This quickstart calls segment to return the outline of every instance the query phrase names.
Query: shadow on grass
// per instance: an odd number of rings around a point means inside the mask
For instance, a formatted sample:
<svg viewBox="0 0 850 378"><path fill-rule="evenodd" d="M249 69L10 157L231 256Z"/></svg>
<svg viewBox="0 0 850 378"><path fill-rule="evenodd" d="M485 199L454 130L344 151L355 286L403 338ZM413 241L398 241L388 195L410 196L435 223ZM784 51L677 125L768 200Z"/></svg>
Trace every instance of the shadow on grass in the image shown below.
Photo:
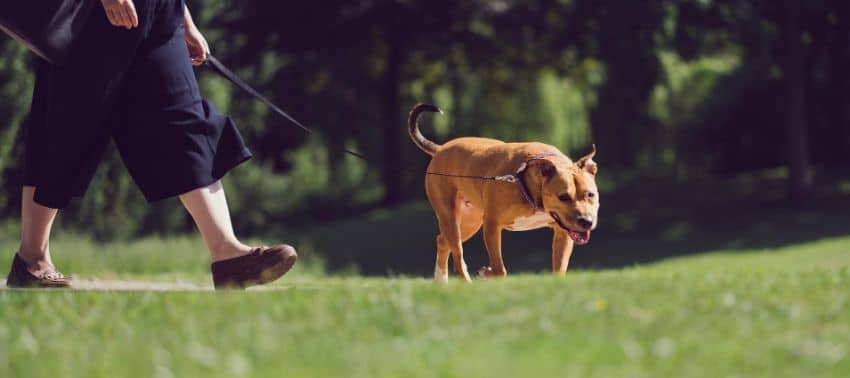
<svg viewBox="0 0 850 378"><path fill-rule="evenodd" d="M651 262L671 257L723 250L727 251L771 248L823 238L850 234L850 180L835 178L818 178L823 185L804 203L789 203L784 197L785 180L769 177L742 176L723 181L684 184L643 178L626 182L601 195L600 223L589 244L575 249L571 262L571 269L598 269L615 268ZM396 209L375 211L367 216L326 225L293 235L301 248L314 251L324 257L330 272L354 268L366 275L400 274L405 275L432 275L435 255L436 220L427 202L422 201ZM544 271L550 268L551 229L503 233L503 256L509 271ZM480 231L475 237L464 244L464 255L471 272L488 263Z"/></svg>

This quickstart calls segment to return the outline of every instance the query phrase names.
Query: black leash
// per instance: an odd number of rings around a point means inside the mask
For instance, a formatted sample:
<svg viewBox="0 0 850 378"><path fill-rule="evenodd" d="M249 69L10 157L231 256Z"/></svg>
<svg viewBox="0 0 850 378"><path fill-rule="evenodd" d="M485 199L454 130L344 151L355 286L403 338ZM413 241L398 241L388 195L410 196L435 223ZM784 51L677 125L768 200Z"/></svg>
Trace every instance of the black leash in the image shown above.
<svg viewBox="0 0 850 378"><path fill-rule="evenodd" d="M313 134L314 130L304 125L281 109L241 79L212 55L208 55L205 64L217 73L241 89L262 102L278 114L284 117L306 133ZM465 178L505 182L511 183L520 182L516 174L503 175L499 176L481 176L459 175L431 172L425 172L425 174L438 176L460 178ZM331 143L332 146L360 159L368 164L372 163L366 155L339 145L335 145Z"/></svg>
<svg viewBox="0 0 850 378"><path fill-rule="evenodd" d="M244 91L248 93L291 122L299 128L309 134L314 134L313 130L304 125L281 109L253 88L237 76L212 55L208 55L207 59L205 63L217 73ZM341 146L335 146L347 153L369 163L369 159L364 155L360 153Z"/></svg>

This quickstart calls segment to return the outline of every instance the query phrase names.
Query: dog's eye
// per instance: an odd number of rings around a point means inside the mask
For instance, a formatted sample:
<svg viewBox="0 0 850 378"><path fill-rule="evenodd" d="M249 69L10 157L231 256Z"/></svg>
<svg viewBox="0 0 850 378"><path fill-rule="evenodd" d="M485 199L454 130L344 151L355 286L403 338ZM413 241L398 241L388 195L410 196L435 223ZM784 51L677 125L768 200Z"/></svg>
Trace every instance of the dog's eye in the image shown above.
<svg viewBox="0 0 850 378"><path fill-rule="evenodd" d="M593 192L587 192L586 195L587 198L593 198L595 197L595 193Z"/></svg>
<svg viewBox="0 0 850 378"><path fill-rule="evenodd" d="M562 194L558 196L559 200L563 201L564 202L570 202L571 200L571 196L570 198L569 194Z"/></svg>

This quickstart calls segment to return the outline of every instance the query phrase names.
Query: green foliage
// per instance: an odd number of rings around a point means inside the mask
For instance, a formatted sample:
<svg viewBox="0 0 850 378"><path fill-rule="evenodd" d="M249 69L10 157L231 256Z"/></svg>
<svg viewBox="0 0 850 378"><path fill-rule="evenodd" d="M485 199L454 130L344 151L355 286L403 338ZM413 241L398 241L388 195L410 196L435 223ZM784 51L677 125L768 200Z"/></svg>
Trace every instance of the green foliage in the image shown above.
<svg viewBox="0 0 850 378"><path fill-rule="evenodd" d="M574 154L577 149L589 145L591 141L589 120L586 111L588 104L587 97L579 86L569 79L563 79L557 76L552 72L543 72L539 80L540 106L539 112L543 114L545 119L540 135L532 135L528 140L551 140L551 144L568 153Z"/></svg>
<svg viewBox="0 0 850 378"><path fill-rule="evenodd" d="M20 131L27 112L21 110L29 107L34 79L29 66L30 58L27 50L15 42L4 37L0 42L0 99L0 152L0 186L4 189L0 193L0 214L7 213L3 210L17 206L20 200L19 190L13 190L19 188L23 163L21 158L23 151L19 142L23 136Z"/></svg>
<svg viewBox="0 0 850 378"><path fill-rule="evenodd" d="M216 56L290 113L318 131L310 137L206 69L197 69L203 95L237 122L256 159L238 168L226 182L237 228L252 234L296 225L339 218L378 207L422 199L422 170L428 159L407 140L404 115L417 102L433 102L447 111L445 116L425 117L423 131L438 143L459 136L483 136L515 141L540 141L553 144L574 157L596 143L603 182L638 176L672 177L683 180L787 166L786 145L807 141L787 140L782 127L806 130L813 148L812 161L826 166L846 164L850 145L850 81L845 69L850 63L850 6L840 2L783 0L684 1L658 0L639 2L593 1L459 2L446 0L394 2L337 1L309 3L211 1L189 3ZM99 239L185 231L193 227L175 201L146 205L114 153L109 153L86 197L59 216L64 225L93 233ZM3 191L0 195L0 217L17 217L22 171L21 125L27 112L32 84L28 54L16 43L4 38L0 43L0 163ZM785 39L788 32L787 6L799 6L805 88L788 85ZM805 92L805 124L788 125L784 111L788 93ZM329 146L342 144L366 153L373 162L368 166Z"/></svg>
<svg viewBox="0 0 850 378"><path fill-rule="evenodd" d="M707 113L717 109L709 109L707 105L713 103L709 97L719 95L716 85L719 79L727 77L740 65L737 55L720 55L703 57L690 62L682 61L677 54L669 52L660 53L663 70L662 80L655 87L651 98L650 113L659 123L658 136L660 151L656 151L656 159L650 162L653 166L675 171L680 178L687 178L688 168L697 165L702 158L711 152L688 140L705 125L703 120L711 116Z"/></svg>
<svg viewBox="0 0 850 378"><path fill-rule="evenodd" d="M716 81L720 76L727 75L737 68L739 61L736 55L703 57L697 60L689 62L682 61L677 55L669 52L660 53L660 58L664 70L663 81L654 89L651 107L651 111L655 118L669 127L692 124L699 119L698 107L706 101L706 97L712 95Z"/></svg>

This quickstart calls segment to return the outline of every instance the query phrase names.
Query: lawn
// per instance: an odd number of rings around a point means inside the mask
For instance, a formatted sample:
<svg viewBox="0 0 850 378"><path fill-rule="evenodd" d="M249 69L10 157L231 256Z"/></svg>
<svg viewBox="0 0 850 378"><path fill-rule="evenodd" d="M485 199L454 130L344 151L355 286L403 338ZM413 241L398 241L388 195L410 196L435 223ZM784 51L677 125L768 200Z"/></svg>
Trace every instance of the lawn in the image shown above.
<svg viewBox="0 0 850 378"><path fill-rule="evenodd" d="M435 286L426 277L369 278L321 275L318 264L308 262L268 290L243 292L136 292L0 290L0 375L15 377L64 376L98 377L133 376L183 377L198 376L368 377L379 376L789 376L850 376L850 237L835 237L770 249L721 251L615 270L575 270L562 279L543 274L516 274L506 280L465 284L453 279L448 286ZM86 277L207 282L202 244L196 239L146 240L130 244L87 245L84 240L57 241L65 248L64 266ZM89 249L121 251L110 259L96 259Z"/></svg>
<svg viewBox="0 0 850 378"><path fill-rule="evenodd" d="M432 213L424 202L300 230L269 225L270 234L252 242L290 241L298 246L301 259L290 275L266 289L223 293L210 291L208 258L200 238L189 236L95 243L61 226L52 246L57 266L84 282L147 281L166 291L57 291L0 289L0 377L112 377L121 376L194 377L279 376L283 377L584 376L676 377L759 376L771 377L850 376L850 229L846 209L850 207L850 181L840 178L804 203L789 204L782 199L783 184L757 186L745 177L720 183L698 183L686 188L657 183L615 187L603 196L600 227L590 244L576 249L570 271L564 279L546 275L551 234L546 231L505 233L504 255L511 274L507 280L463 283L451 276L448 286L434 285L428 278L433 265L435 226ZM18 243L14 222L0 228L0 267L5 270ZM473 270L487 261L479 237L466 245L467 262Z"/></svg>

